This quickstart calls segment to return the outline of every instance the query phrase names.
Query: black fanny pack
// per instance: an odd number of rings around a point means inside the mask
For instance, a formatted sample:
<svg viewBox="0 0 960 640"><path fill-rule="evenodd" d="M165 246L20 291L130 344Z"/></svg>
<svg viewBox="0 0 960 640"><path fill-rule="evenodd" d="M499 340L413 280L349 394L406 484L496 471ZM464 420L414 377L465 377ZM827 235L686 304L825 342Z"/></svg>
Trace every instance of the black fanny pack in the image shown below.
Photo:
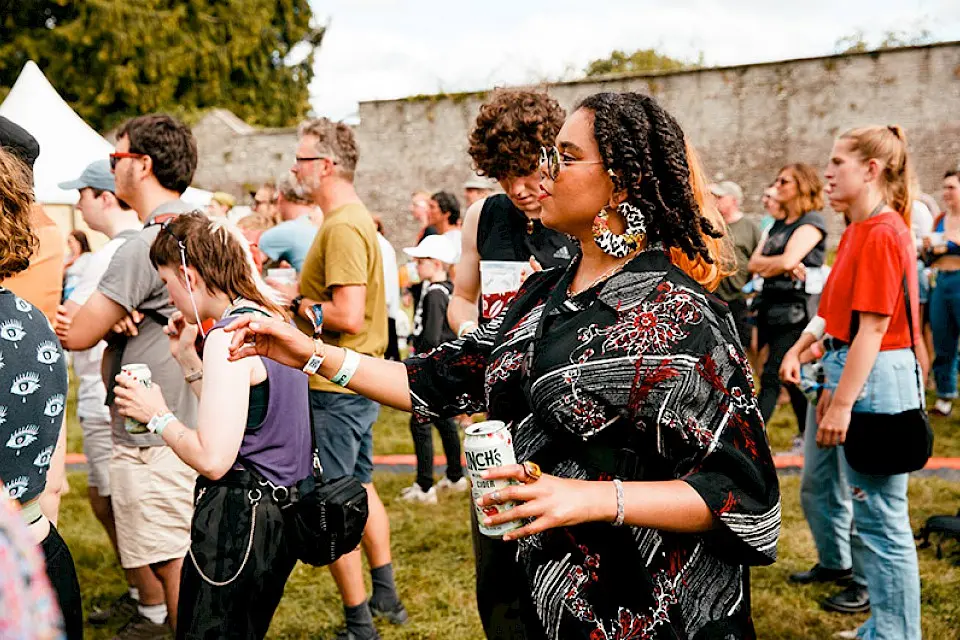
<svg viewBox="0 0 960 640"><path fill-rule="evenodd" d="M237 462L255 478L261 486L267 487L272 497L280 507L284 522L285 531L290 549L300 561L315 566L329 565L343 555L352 551L359 545L368 516L368 501L366 489L355 477L347 476L325 481L316 451L314 451L312 473L291 487L278 486L265 478L249 462L238 456Z"/></svg>
<svg viewBox="0 0 960 640"><path fill-rule="evenodd" d="M278 486L263 477L250 462L238 455L237 462L253 475L261 485L271 488L273 498L280 506L289 546L294 555L302 562L315 566L329 565L343 555L352 551L359 545L368 516L368 498L366 490L357 478L349 476L325 480L316 445L315 429L312 412L308 405L311 439L313 445L311 474L291 487Z"/></svg>

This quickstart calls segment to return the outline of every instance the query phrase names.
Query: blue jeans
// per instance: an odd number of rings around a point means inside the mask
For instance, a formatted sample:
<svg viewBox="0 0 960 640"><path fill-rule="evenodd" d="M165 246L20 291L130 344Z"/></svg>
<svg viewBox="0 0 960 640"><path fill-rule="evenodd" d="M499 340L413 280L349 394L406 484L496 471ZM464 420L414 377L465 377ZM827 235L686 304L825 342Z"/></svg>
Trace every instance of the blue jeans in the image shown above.
<svg viewBox="0 0 960 640"><path fill-rule="evenodd" d="M804 461L800 488L802 508L817 549L819 564L826 568L836 570L854 568L854 581L863 586L867 586L858 557L851 557L852 540L858 535L853 525L853 507L845 470L846 464L842 447L819 448L816 443L818 427L816 419L816 405L810 404L807 411L804 435Z"/></svg>
<svg viewBox="0 0 960 640"><path fill-rule="evenodd" d="M960 341L960 270L950 272L939 272L936 278L936 284L931 295L929 314L933 337L935 355L933 369L938 397L951 399L958 397L958 341Z"/></svg>
<svg viewBox="0 0 960 640"><path fill-rule="evenodd" d="M840 452L844 474L850 489L855 534L850 536L851 550L856 572L862 572L870 596L871 616L858 631L858 637L870 640L917 640L921 639L920 616L920 587L918 563L909 517L907 495L908 474L877 476L862 474L852 469ZM922 406L922 396L918 387L916 358L910 349L880 352L859 400L854 405L854 411L873 413L898 413ZM847 357L847 349L827 353L823 360L827 388L835 389Z"/></svg>
<svg viewBox="0 0 960 640"><path fill-rule="evenodd" d="M362 483L368 484L372 483L373 461L373 448L372 427L379 414L380 404L359 395L311 390L310 395L318 453L325 478L336 478L352 475Z"/></svg>

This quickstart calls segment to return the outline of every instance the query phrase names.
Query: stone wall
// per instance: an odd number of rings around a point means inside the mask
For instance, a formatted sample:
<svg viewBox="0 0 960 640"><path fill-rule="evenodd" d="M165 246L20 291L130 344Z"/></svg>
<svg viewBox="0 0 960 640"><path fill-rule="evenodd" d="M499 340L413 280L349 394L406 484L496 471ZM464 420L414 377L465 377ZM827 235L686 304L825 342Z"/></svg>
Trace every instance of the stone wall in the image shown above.
<svg viewBox="0 0 960 640"><path fill-rule="evenodd" d="M226 191L238 197L242 197L265 181L277 180L289 172L294 160L297 141L296 128L258 129L247 124L227 110L215 109L207 113L192 129L197 140L199 161L192 186L213 191Z"/></svg>
<svg viewBox="0 0 960 640"><path fill-rule="evenodd" d="M578 81L549 86L549 90L568 110L581 98L597 91L641 91L655 96L678 119L699 151L711 177L738 181L745 190L747 212L760 212L759 195L784 163L800 161L823 167L834 136L851 126L898 123L906 128L922 187L939 198L940 177L947 166L960 161L960 41L869 53L593 81ZM481 93L368 102L360 104L358 189L370 208L385 215L388 238L400 247L415 240L416 227L406 211L410 193L417 188L446 189L460 195L462 182L470 175L470 160L466 153L467 138L485 94Z"/></svg>

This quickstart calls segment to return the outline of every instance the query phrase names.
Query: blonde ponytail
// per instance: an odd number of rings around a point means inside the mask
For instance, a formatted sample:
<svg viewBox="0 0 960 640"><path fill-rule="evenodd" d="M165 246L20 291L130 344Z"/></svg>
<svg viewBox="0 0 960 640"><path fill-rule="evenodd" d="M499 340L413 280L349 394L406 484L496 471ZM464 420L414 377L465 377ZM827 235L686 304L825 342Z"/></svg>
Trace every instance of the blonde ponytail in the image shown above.
<svg viewBox="0 0 960 640"><path fill-rule="evenodd" d="M877 125L852 129L842 134L839 139L850 141L851 151L859 154L862 160L877 159L883 166L880 178L880 186L887 204L901 215L907 225L911 225L911 214L915 188L915 178L907 147L907 137L903 128L896 124L885 126Z"/></svg>

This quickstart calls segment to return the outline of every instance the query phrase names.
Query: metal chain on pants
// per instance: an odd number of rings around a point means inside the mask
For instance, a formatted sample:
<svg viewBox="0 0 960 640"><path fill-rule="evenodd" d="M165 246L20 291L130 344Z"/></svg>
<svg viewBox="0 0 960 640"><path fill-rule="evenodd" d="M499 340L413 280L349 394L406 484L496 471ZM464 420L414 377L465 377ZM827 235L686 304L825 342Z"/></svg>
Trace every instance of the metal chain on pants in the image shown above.
<svg viewBox="0 0 960 640"><path fill-rule="evenodd" d="M235 581L242 572L249 558L253 543L256 521L256 509L262 496L260 489L256 489L257 495L253 496L253 490L248 491L248 497L251 503L251 522L249 539L245 553L240 567L235 574L228 580L220 582L213 580L203 573L196 560L192 550L192 544L188 551L191 560L196 570L202 579L210 585L220 587L228 585Z"/></svg>

